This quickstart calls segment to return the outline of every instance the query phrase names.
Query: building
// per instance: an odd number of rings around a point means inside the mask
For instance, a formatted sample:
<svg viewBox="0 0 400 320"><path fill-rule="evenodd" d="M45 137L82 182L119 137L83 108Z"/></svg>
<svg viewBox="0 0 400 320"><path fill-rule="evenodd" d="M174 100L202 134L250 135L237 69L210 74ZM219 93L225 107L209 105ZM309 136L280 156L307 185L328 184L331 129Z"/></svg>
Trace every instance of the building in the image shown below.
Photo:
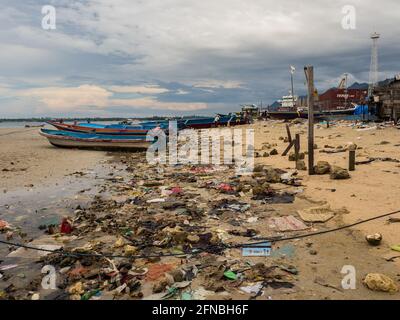
<svg viewBox="0 0 400 320"><path fill-rule="evenodd" d="M384 82L374 89L373 94L373 101L372 105L376 106L376 115L382 119L393 120L396 122L400 119L400 75L397 75L395 78Z"/></svg>
<svg viewBox="0 0 400 320"><path fill-rule="evenodd" d="M350 103L361 104L364 102L366 98L368 93L368 89L336 88L332 88L319 95L317 102L316 100L316 105L319 110L329 110L344 109L352 107Z"/></svg>

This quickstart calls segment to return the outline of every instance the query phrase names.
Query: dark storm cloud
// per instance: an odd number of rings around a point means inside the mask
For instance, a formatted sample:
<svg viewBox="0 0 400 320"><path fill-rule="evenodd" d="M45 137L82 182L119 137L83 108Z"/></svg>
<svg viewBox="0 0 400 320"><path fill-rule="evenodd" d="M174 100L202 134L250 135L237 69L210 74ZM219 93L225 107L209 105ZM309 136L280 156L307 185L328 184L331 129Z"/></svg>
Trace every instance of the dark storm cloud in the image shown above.
<svg viewBox="0 0 400 320"><path fill-rule="evenodd" d="M289 65L295 65L295 92L302 95L305 91L303 67L307 64L314 64L316 85L320 92L337 84L342 74L348 72L350 81L367 82L370 61L370 33L376 30L382 34L379 44L379 59L380 79L390 77L399 72L400 31L397 27L400 9L400 4L397 0L373 1L278 1L255 0L250 2L235 0L203 1L155 0L151 1L103 0L70 1L65 0L30 1L4 1L0 16L0 39L2 46L0 53L0 92L3 97L0 101L0 115L7 116L60 114L69 115L104 115L199 114L236 110L243 103L270 103L288 93L290 86ZM49 31L41 29L41 6L51 4L57 9L57 29ZM353 5L356 11L356 30L343 30L341 23L343 17L342 8L346 5Z"/></svg>

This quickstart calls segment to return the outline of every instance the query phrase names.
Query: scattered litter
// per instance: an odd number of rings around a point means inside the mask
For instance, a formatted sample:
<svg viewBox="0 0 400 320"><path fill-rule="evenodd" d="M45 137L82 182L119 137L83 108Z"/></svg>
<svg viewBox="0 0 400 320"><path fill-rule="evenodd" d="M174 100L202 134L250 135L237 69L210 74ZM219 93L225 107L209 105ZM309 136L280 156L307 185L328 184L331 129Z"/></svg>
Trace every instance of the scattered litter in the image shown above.
<svg viewBox="0 0 400 320"><path fill-rule="evenodd" d="M289 216L279 217L275 217L268 219L270 227L276 229L280 231L295 231L308 229L308 226L306 225L301 221L297 219L294 216L290 215Z"/></svg>
<svg viewBox="0 0 400 320"><path fill-rule="evenodd" d="M335 214L333 210L331 210L329 205L325 205L325 206L314 207L297 211L302 220L306 222L314 222L312 223L321 222L325 222L329 220L334 217Z"/></svg>
<svg viewBox="0 0 400 320"><path fill-rule="evenodd" d="M18 264L8 264L10 265L6 265L0 266L0 271L3 271L12 269L18 267Z"/></svg>
<svg viewBox="0 0 400 320"><path fill-rule="evenodd" d="M253 285L245 286L240 287L240 290L244 292L252 295L257 294L262 290L264 286L263 286L262 282L259 282Z"/></svg>
<svg viewBox="0 0 400 320"><path fill-rule="evenodd" d="M287 245L285 245L280 248L272 250L271 255L271 257L276 258L286 257L287 258L291 258L294 256L295 252L295 248L293 245L289 244Z"/></svg>
<svg viewBox="0 0 400 320"><path fill-rule="evenodd" d="M242 248L242 256L246 257L257 256L270 256L271 252L271 244L270 242L266 242L264 243L260 243L245 247Z"/></svg>
<svg viewBox="0 0 400 320"><path fill-rule="evenodd" d="M227 279L232 280L237 280L237 274L232 271L226 271L225 273L224 271L224 275Z"/></svg>
<svg viewBox="0 0 400 320"><path fill-rule="evenodd" d="M392 245L391 248L392 250L400 252L400 244L398 245Z"/></svg>

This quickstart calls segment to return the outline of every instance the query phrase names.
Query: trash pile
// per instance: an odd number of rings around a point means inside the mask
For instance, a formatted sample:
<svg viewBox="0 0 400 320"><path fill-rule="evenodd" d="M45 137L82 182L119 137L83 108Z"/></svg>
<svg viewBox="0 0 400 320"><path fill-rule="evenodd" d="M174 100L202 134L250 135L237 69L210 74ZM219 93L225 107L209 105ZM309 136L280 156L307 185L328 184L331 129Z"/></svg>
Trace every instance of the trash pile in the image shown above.
<svg viewBox="0 0 400 320"><path fill-rule="evenodd" d="M288 172L267 166L257 165L252 175L240 176L236 174L233 166L183 165L159 167L141 162L141 155L122 155L122 160L126 165L126 177L113 177L107 181L106 192L95 197L93 203L87 208L76 207L74 217L64 217L58 226L40 226L47 240L44 248L54 248L55 253L43 252L37 257L40 264L54 266L57 272L57 288L61 290L57 298L86 300L91 299L205 299L214 296L221 298L228 297L236 293L260 296L264 288L292 288L297 272L293 266L278 265L255 262L250 258L241 256L241 249L235 245L255 240L260 234L258 221L271 216L270 204L292 203L297 193L302 192L301 183L296 171ZM28 252L23 248L16 248L8 255L16 257L18 252ZM39 293L31 289L27 299L37 299ZM303 230L308 227L298 220L300 227L292 230ZM282 232L271 224L271 233ZM40 246L40 241L27 244Z"/></svg>

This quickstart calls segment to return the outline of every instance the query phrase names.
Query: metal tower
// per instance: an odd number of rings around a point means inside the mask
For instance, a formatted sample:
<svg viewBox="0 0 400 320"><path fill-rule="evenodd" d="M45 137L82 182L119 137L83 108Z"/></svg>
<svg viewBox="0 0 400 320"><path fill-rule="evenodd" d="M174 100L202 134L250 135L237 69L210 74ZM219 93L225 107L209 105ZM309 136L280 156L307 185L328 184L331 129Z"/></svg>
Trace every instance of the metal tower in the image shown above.
<svg viewBox="0 0 400 320"><path fill-rule="evenodd" d="M376 86L378 82L378 51L377 42L381 35L375 32L371 35L372 42L371 57L370 71L369 76L369 81L368 96L371 97L373 92L373 90Z"/></svg>

